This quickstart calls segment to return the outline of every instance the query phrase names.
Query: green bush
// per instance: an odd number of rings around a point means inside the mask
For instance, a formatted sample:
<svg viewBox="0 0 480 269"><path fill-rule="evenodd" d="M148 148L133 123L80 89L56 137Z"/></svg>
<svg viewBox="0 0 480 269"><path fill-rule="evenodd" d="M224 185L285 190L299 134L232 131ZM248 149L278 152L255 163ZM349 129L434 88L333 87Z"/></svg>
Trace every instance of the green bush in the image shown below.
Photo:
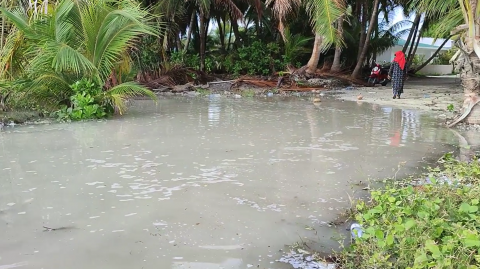
<svg viewBox="0 0 480 269"><path fill-rule="evenodd" d="M356 219L364 228L364 234L341 253L342 268L478 268L480 264L480 215L478 210L480 202L480 187L476 184L466 185L444 184L432 180L433 184L414 187L410 186L406 187L391 186L383 190L371 191L371 202L359 202L356 207ZM459 162L447 157L443 166L436 171L451 178L455 175L456 182L469 183L477 182L480 177L480 165L476 159L471 164Z"/></svg>
<svg viewBox="0 0 480 269"><path fill-rule="evenodd" d="M112 111L112 109L108 109L108 106L102 103L99 97L103 90L92 82L86 79L83 79L70 86L74 93L70 98L71 104L70 106L64 106L59 110L54 113L58 119L63 120L77 120L96 119L103 118L107 116L107 110Z"/></svg>
<svg viewBox="0 0 480 269"><path fill-rule="evenodd" d="M450 60L454 55L458 49L459 48L454 47L445 52L439 53L437 57L432 61L432 64L437 65L447 65L451 64L449 62Z"/></svg>
<svg viewBox="0 0 480 269"><path fill-rule="evenodd" d="M284 58L280 56L280 48L277 43L272 43L266 44L259 41L255 41L249 46L245 46L238 49L238 53L227 58L224 64L226 71L237 75L241 74L256 75L268 75L275 71L283 70L285 67L285 60L279 60Z"/></svg>
<svg viewBox="0 0 480 269"><path fill-rule="evenodd" d="M199 54L194 54L179 52L173 52L170 56L170 60L172 63L176 65L183 66L191 68L198 70L200 69L200 58Z"/></svg>

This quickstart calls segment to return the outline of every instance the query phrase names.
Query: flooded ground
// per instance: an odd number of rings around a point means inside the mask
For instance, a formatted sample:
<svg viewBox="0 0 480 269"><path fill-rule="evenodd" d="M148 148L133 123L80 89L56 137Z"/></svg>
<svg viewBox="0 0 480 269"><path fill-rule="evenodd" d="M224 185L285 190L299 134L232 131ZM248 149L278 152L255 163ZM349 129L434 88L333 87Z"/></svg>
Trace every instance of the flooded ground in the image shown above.
<svg viewBox="0 0 480 269"><path fill-rule="evenodd" d="M319 249L336 247L337 231L325 225L349 204L349 196L359 196L365 194L355 184L369 179L393 176L400 163L406 162L398 175L411 172L423 165L426 157L436 156L459 142L454 133L440 127L427 115L413 111L387 108L361 103L327 100L318 105L297 98L287 99L234 100L222 98L164 98L156 105L146 101L139 101L127 116L107 121L14 127L0 134L0 268L186 268L290 268L276 261L287 244L302 240Z"/></svg>

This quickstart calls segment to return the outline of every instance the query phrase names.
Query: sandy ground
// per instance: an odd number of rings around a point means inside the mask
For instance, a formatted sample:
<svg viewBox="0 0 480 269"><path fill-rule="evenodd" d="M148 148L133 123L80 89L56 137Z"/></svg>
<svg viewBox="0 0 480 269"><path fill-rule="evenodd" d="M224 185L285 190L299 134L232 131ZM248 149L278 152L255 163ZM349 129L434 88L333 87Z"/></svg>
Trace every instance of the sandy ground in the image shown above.
<svg viewBox="0 0 480 269"><path fill-rule="evenodd" d="M453 103L455 111L459 111L463 103L463 91L459 78L451 77L426 77L424 78L409 78L405 83L404 92L400 100L392 98L393 96L390 82L387 86L376 85L375 87L363 87L355 88L351 87L340 91L329 91L339 99L344 100L357 101L359 94L363 96L362 102L374 103L380 105L385 105L403 108L411 108L421 110L442 112L447 116L451 116L453 113L447 111L447 107Z"/></svg>

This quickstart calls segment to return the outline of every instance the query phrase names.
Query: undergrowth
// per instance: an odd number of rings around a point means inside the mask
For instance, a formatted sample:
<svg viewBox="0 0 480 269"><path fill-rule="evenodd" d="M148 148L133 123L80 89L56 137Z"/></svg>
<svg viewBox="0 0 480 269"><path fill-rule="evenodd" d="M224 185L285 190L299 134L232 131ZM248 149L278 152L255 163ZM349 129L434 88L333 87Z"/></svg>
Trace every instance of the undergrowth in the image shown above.
<svg viewBox="0 0 480 269"><path fill-rule="evenodd" d="M362 236L338 254L339 266L345 268L480 268L480 217L479 213L480 193L480 165L477 159L469 163L457 161L447 154L440 162L439 167L431 169L429 176L431 184L416 186L402 186L391 184L380 190L371 191L371 197L369 201L361 201L356 204L354 214L356 221L362 225L364 232ZM447 182L439 178L447 178L451 181Z"/></svg>

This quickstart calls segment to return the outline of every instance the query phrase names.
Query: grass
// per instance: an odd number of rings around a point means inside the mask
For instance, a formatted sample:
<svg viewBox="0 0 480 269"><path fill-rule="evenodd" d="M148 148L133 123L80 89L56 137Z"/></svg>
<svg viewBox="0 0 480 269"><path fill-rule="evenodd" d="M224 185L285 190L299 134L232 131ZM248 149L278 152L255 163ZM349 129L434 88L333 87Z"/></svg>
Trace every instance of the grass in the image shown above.
<svg viewBox="0 0 480 269"><path fill-rule="evenodd" d="M244 97L254 97L256 93L255 90L251 89L246 89L248 90L244 90L241 92L241 96Z"/></svg>
<svg viewBox="0 0 480 269"><path fill-rule="evenodd" d="M201 95L199 96L205 96L211 93L209 89L200 88L196 88L195 91Z"/></svg>

